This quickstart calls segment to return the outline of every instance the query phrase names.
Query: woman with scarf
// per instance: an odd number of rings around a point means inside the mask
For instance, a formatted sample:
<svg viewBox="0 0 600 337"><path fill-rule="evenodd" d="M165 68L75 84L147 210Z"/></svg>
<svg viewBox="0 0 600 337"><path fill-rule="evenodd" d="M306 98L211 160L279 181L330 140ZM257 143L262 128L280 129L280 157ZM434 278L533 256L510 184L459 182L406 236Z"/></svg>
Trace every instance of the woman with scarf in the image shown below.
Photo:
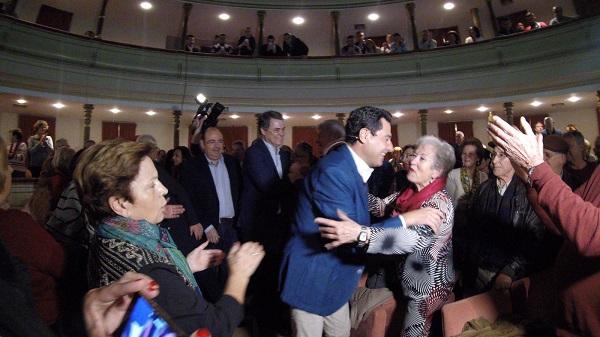
<svg viewBox="0 0 600 337"><path fill-rule="evenodd" d="M220 263L224 254L218 250L204 250L206 243L184 256L177 248L167 230L157 226L164 218L165 195L169 192L160 182L154 165L149 156L151 149L148 145L120 140L114 140L98 144L85 151L77 166L74 176L84 206L94 225L94 233L90 240L91 260L88 267L92 286L104 286L117 280L127 272L132 271L148 275L156 281L151 287L160 288L160 294L155 300L171 317L184 332L189 333L201 327L209 328L213 336L231 336L243 317L243 303L249 279L264 256L262 246L252 242L233 246L227 258L230 274L225 287L224 295L214 304L206 302L192 274Z"/></svg>
<svg viewBox="0 0 600 337"><path fill-rule="evenodd" d="M412 211L428 208L436 209L441 216L441 225L437 234L428 226L422 225L394 228L365 227L367 232L367 254L407 254L400 268L400 277L404 295L407 301L407 305L402 334L407 337L428 336L434 312L442 307L452 290L455 280L453 264L452 239L452 230L454 209L450 198L445 190L447 173L453 168L455 160L454 150L449 144L431 136L423 136L417 142L416 156L411 161L407 177L415 186L406 190L396 198L394 216L400 216L403 224L415 223L406 217ZM314 221L319 224L322 237L332 240L325 247L331 249L343 244L358 242L362 227L341 213L341 221L318 218Z"/></svg>

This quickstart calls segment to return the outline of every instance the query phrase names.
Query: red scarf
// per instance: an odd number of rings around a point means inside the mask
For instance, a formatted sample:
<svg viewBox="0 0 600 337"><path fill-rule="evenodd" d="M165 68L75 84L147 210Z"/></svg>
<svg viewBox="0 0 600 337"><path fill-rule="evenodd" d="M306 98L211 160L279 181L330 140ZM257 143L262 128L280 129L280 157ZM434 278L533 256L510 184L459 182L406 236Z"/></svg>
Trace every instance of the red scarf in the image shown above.
<svg viewBox="0 0 600 337"><path fill-rule="evenodd" d="M446 178L445 177L441 178L436 178L428 185L420 191L416 191L412 188L406 189L402 194L397 197L396 201L395 214L401 214L410 211L415 210L420 208L422 204L430 198L436 193L440 191L445 188L446 182Z"/></svg>

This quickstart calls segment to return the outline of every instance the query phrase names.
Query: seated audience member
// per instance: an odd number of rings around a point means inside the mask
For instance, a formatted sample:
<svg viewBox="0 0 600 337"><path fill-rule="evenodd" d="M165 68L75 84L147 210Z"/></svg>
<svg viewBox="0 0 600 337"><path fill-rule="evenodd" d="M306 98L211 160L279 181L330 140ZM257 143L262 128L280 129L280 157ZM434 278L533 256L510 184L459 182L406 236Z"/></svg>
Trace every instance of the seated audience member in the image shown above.
<svg viewBox="0 0 600 337"><path fill-rule="evenodd" d="M365 33L361 31L357 31L355 34L355 45L360 52L358 53L362 54L366 54L368 53L366 40Z"/></svg>
<svg viewBox="0 0 600 337"><path fill-rule="evenodd" d="M52 174L48 178L51 200L51 211L55 208L59 198L64 189L67 187L72 178L72 173L70 165L75 155L75 150L67 147L59 148L55 151L52 160Z"/></svg>
<svg viewBox="0 0 600 337"><path fill-rule="evenodd" d="M398 33L394 33L392 37L393 37L393 41L390 46L390 53L403 53L408 51L404 41L404 38Z"/></svg>
<svg viewBox="0 0 600 337"><path fill-rule="evenodd" d="M386 36L385 40L381 45L379 48L379 51L384 54L389 54L391 51L391 46L393 42L393 38L392 34L386 34Z"/></svg>
<svg viewBox="0 0 600 337"><path fill-rule="evenodd" d="M517 32L515 28L513 27L513 23L509 17L503 17L498 20L499 22L498 32L497 35L500 36L504 36L513 34Z"/></svg>
<svg viewBox="0 0 600 337"><path fill-rule="evenodd" d="M543 136L544 129L544 123L539 121L535 123L534 132L537 134L542 134Z"/></svg>
<svg viewBox="0 0 600 337"><path fill-rule="evenodd" d="M28 148L29 168L34 178L39 177L43 165L47 158L52 154L54 147L52 137L47 134L49 127L47 122L43 120L37 120L33 127L33 135L28 138Z"/></svg>
<svg viewBox="0 0 600 337"><path fill-rule="evenodd" d="M220 55L229 55L234 53L234 49L231 45L226 42L226 34L219 34L216 42L212 47L212 53L214 53Z"/></svg>
<svg viewBox="0 0 600 337"><path fill-rule="evenodd" d="M572 17L564 16L563 12L563 8L560 6L554 6L552 9L554 17L550 20L549 24L550 26L566 22L573 20L573 18Z"/></svg>
<svg viewBox="0 0 600 337"><path fill-rule="evenodd" d="M399 267L403 294L407 302L405 311L402 335L410 337L428 336L431 326L433 314L443 306L452 290L455 280L453 264L452 242L453 210L452 202L444 188L447 174L454 166L454 151L450 145L432 136L423 136L417 142L417 156L413 158L408 178L416 188L407 190L396 198L396 214L408 215L411 211L423 211L428 207L435 209L436 217L441 220L439 231L434 231L427 226L385 228L378 224L368 227L363 227L344 214L340 214L341 221L318 218L314 221L320 225L321 236L331 241L324 245L330 250L344 244L361 244L361 231L366 233L365 244L367 254L382 254L391 255L406 254Z"/></svg>
<svg viewBox="0 0 600 337"><path fill-rule="evenodd" d="M418 46L420 50L424 50L433 49L437 48L437 42L436 40L432 38L432 33L428 30L423 30L422 33L422 37L420 41L419 42Z"/></svg>
<svg viewBox="0 0 600 337"><path fill-rule="evenodd" d="M525 32L525 24L524 26L523 22L518 22L515 27L516 34L517 33Z"/></svg>
<svg viewBox="0 0 600 337"><path fill-rule="evenodd" d="M200 49L196 47L196 39L194 35L190 34L186 36L186 37L184 45L184 51L198 53L196 52L200 52Z"/></svg>
<svg viewBox="0 0 600 337"><path fill-rule="evenodd" d="M14 178L20 178L31 177L31 172L28 171L27 166L27 152L28 154L27 144L23 140L23 132L19 129L11 130L11 143L8 148L8 162L11 167L13 171L12 176Z"/></svg>
<svg viewBox="0 0 600 337"><path fill-rule="evenodd" d="M596 168L595 172L583 187L574 192L556 175L545 161L540 142L546 141L535 136L529 124L521 117L521 125L525 133L510 125L495 115L493 121L489 124L490 136L510 155L510 160L517 166L520 178L528 183L537 193L536 202L547 216L541 218L553 219L553 222L543 222L548 229L564 236L565 243L557 258L555 268L556 288L550 289L546 295L550 299L557 301L557 308L550 306L541 307L549 312L544 315L545 319L555 324L558 336L600 336L600 313L597 309L600 305L600 273L597 261L600 251L600 169Z"/></svg>
<svg viewBox="0 0 600 337"><path fill-rule="evenodd" d="M468 30L468 32L469 36L465 38L465 44L467 44L477 42L482 40L482 35L481 37L480 29L476 26L470 26Z"/></svg>
<svg viewBox="0 0 600 337"><path fill-rule="evenodd" d="M346 43L342 48L340 52L341 57L342 56L351 56L355 55L362 54L362 53L358 46L356 45L355 44L353 35L348 35L346 39Z"/></svg>
<svg viewBox="0 0 600 337"><path fill-rule="evenodd" d="M276 44L274 35L269 35L267 39L267 43L262 45L261 48L261 55L264 56L284 56L283 50L282 50L280 46Z"/></svg>
<svg viewBox="0 0 600 337"><path fill-rule="evenodd" d="M237 47L239 55L249 56L253 55L256 48L256 41L253 35L252 36L252 31L250 27L246 27L242 36L239 38Z"/></svg>
<svg viewBox="0 0 600 337"><path fill-rule="evenodd" d="M192 157L190 150L184 146L178 146L173 150L173 154L171 159L172 163L170 170L171 176L179 182L181 175L181 170L184 163Z"/></svg>
<svg viewBox="0 0 600 337"><path fill-rule="evenodd" d="M54 145L55 149L56 150L62 148L70 148L70 146L67 140L68 139L62 138L58 138L60 139L57 139Z"/></svg>
<svg viewBox="0 0 600 337"><path fill-rule="evenodd" d="M533 30L547 27L547 24L541 21L535 21L537 20L536 16L533 12L529 11L525 14L524 31L529 31Z"/></svg>
<svg viewBox="0 0 600 337"><path fill-rule="evenodd" d="M206 303L192 274L219 263L223 253L215 250L205 250L200 246L185 257L176 247L168 232L157 225L164 219L163 209L166 204L165 196L168 192L158 179L157 172L149 155L153 148L147 145L120 140L112 140L96 145L84 153L76 169L74 177L82 196L83 203L94 224L94 235L91 241L91 267L92 285L106 285L117 280L130 270L151 276L161 289L156 301L187 334L201 327L208 328L214 336L231 336L243 317L242 307L248 281L264 255L262 247L255 243L234 246L230 252L227 261L231 272L225 290L225 295L214 304ZM113 249L116 244L120 250Z"/></svg>
<svg viewBox="0 0 600 337"><path fill-rule="evenodd" d="M448 46L459 45L460 43L460 39L458 33L455 31L451 30L446 33L446 36L444 40L444 46Z"/></svg>
<svg viewBox="0 0 600 337"><path fill-rule="evenodd" d="M552 135L552 134L559 135L563 135L563 132L558 129L555 128L555 123L553 118L551 117L545 117L544 120L544 129L542 133L543 136Z"/></svg>
<svg viewBox="0 0 600 337"><path fill-rule="evenodd" d="M28 214L16 209L5 210L0 208L0 241L5 245L8 252L19 260L26 266L33 294L33 300L37 312L47 326L52 326L56 323L60 313L57 286L64 268L64 253L60 245ZM11 168L8 164L7 148L4 140L0 137L0 205L8 199L12 183ZM4 307L4 311L10 311L13 309ZM3 263L9 262L3 259ZM4 328L0 327L0 332Z"/></svg>
<svg viewBox="0 0 600 337"><path fill-rule="evenodd" d="M496 179L490 179L481 184L474 195L469 215L467 254L467 259L464 274L465 294L473 294L485 292L491 288L497 290L507 290L511 288L512 282L527 276L534 270L536 255L540 249L544 234L544 229L527 198L525 185L519 180L509 159L501 148L496 145L493 155L493 172Z"/></svg>
<svg viewBox="0 0 600 337"><path fill-rule="evenodd" d="M567 154L567 164L564 168L565 173L568 175L568 180L564 181L574 190L575 190L589 179L592 175L598 163L587 162L585 158L585 153L586 149L585 144L585 140L580 131L571 131L562 136L569 146L569 150Z"/></svg>
<svg viewBox="0 0 600 337"><path fill-rule="evenodd" d="M307 56L309 51L308 46L300 39L294 35L286 32L283 36L284 40L283 47L283 54L287 56L297 57L298 56Z"/></svg>
<svg viewBox="0 0 600 337"><path fill-rule="evenodd" d="M319 147L320 153L321 156L325 156L331 151L339 146L344 144L345 134L345 130L343 125L338 120L332 119L321 122L317 127L317 136L316 142Z"/></svg>

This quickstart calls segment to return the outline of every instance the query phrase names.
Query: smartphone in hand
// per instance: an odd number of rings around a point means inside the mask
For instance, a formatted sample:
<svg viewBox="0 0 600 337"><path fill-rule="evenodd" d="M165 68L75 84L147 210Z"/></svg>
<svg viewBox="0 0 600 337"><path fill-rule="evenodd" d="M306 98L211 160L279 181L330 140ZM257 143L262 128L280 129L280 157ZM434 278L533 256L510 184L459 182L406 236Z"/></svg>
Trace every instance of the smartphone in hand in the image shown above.
<svg viewBox="0 0 600 337"><path fill-rule="evenodd" d="M179 329L167 313L152 300L147 299L140 295L136 295L133 300L129 308L122 325L113 336L126 337L189 337L180 329Z"/></svg>

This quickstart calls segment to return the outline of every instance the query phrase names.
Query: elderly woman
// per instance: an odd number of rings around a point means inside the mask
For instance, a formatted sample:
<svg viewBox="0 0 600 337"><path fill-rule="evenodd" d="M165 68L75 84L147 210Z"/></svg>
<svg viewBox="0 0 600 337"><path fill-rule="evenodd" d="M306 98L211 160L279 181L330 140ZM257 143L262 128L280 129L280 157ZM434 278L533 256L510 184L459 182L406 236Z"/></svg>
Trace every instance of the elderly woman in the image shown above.
<svg viewBox="0 0 600 337"><path fill-rule="evenodd" d="M448 172L453 168L455 160L454 150L449 144L431 136L424 136L418 140L415 155L410 164L407 179L415 185L415 189L408 189L396 199L396 209L399 214L407 216L412 211L433 207L441 217L441 225L437 234L429 227L422 225L412 227L386 228L371 227L367 229L368 254L408 254L400 267L403 292L407 299L407 307L403 329L403 336L427 336L430 330L433 313L444 304L452 290L455 279L454 275L452 246L453 206L450 198L444 189ZM342 222L320 218L315 220L321 227L322 237L333 240L325 247L331 249L340 245L357 242L362 227L343 215ZM402 224L414 223L404 216Z"/></svg>
<svg viewBox="0 0 600 337"><path fill-rule="evenodd" d="M81 193L83 205L95 224L90 246L92 259L89 270L92 274L92 286L105 285L115 281L129 271L135 271L152 277L156 282L153 287L160 287L160 294L156 300L184 332L190 333L200 327L207 327L214 336L230 336L243 318L242 306L249 279L264 256L264 251L260 245L250 242L232 247L227 259L230 272L223 297L214 304L206 303L192 274L217 263L224 253L213 250L204 250L204 243L185 257L177 248L167 230L157 226L164 219L163 210L166 204L165 195L168 191L160 182L153 163L149 156L152 148L148 145L120 140L98 143L84 152L75 171L74 178Z"/></svg>
<svg viewBox="0 0 600 337"><path fill-rule="evenodd" d="M484 150L480 141L476 139L465 140L461 147L461 151L462 167L454 169L448 174L446 189L452 200L455 207L459 206L465 202L467 203L472 194L478 187L482 183L488 179L487 174L477 169L482 159Z"/></svg>
<svg viewBox="0 0 600 337"><path fill-rule="evenodd" d="M40 174L42 166L45 161L52 153L54 148L52 138L48 133L49 126L47 122L43 120L37 120L33 127L33 135L29 137L28 142L29 154L29 168L33 177L38 177Z"/></svg>

